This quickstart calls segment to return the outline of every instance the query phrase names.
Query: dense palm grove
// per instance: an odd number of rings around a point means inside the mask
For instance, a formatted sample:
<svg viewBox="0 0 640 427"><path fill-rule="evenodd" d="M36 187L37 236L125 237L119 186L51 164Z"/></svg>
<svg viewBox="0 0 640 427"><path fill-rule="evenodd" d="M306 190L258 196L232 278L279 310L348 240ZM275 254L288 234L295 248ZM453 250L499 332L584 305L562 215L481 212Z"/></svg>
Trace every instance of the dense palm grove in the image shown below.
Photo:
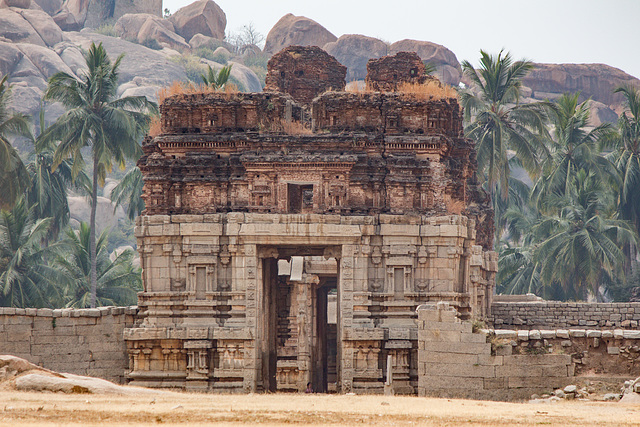
<svg viewBox="0 0 640 427"><path fill-rule="evenodd" d="M473 85L458 92L465 115L465 133L476 142L479 175L493 200L496 222L495 248L499 253L498 293L532 293L553 300L627 300L631 289L638 284L637 244L640 225L640 196L635 190L640 181L640 93L638 88L622 87L616 90L624 96L627 108L616 125L590 126L587 102L579 102L579 94L565 94L554 102L520 103L522 80L534 65L527 61L514 61L507 52L491 55L483 51L477 68L467 61L462 62L464 74ZM96 236L96 202L99 190L114 165L124 168L126 159L135 160L140 156L140 142L158 108L143 97L116 98L120 57L112 63L102 45L93 45L85 55L87 70L79 80L62 72L51 77L44 101L59 101L68 111L45 129L43 115L35 131L26 116L9 112L10 88L5 75L0 81L0 306L31 307L86 307L133 304L141 287L141 270L134 264L135 253L130 250L109 254L107 247L109 229ZM130 220L143 210L141 172L135 167L125 174L110 196L115 205L124 207ZM90 221L71 229L67 197L70 191L87 196L91 206ZM224 88L230 69L224 69L217 75L211 69L201 79L214 90ZM33 142L33 151L25 164L8 138L22 138Z"/></svg>
<svg viewBox="0 0 640 427"><path fill-rule="evenodd" d="M494 204L496 223L495 247L499 254L498 293L534 293L547 299L568 300L624 300L629 298L630 288L637 286L637 252L640 205L636 189L640 181L639 147L640 139L640 93L637 88L623 87L617 89L625 98L627 107L616 126L606 124L595 127L588 126L589 110L586 102L579 103L579 94L565 94L555 102L519 103L521 80L532 67L529 61L513 61L509 54L490 55L481 51L480 67L476 69L468 62L463 62L464 74L475 84L471 90L463 90L460 95L465 114L467 135L476 141L479 170ZM512 172L514 168L525 169L529 182L516 179Z"/></svg>

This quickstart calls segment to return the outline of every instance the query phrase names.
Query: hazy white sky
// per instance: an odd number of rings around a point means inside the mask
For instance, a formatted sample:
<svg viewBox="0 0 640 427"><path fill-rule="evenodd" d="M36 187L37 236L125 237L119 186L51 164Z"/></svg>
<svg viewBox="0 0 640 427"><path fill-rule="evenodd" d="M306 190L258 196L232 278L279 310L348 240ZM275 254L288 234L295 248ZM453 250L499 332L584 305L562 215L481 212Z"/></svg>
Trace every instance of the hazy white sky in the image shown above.
<svg viewBox="0 0 640 427"><path fill-rule="evenodd" d="M523 57L538 62L561 63L605 63L640 78L640 0L394 0L365 0L215 0L227 15L227 32L234 31L251 22L264 36L286 12L305 16L318 22L338 37L343 34L362 34L393 42L406 38L429 41L444 45L455 53L459 61L466 59L476 64L480 48L494 53L503 48L509 51L518 59ZM164 0L164 6L174 12L193 0Z"/></svg>

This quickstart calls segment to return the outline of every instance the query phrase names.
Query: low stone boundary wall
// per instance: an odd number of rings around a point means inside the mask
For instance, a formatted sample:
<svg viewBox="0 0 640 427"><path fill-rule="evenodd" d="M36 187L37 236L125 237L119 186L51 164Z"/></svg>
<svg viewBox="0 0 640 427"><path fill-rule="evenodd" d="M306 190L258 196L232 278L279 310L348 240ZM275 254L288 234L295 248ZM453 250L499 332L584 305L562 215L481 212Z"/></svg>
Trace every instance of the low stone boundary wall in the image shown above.
<svg viewBox="0 0 640 427"><path fill-rule="evenodd" d="M574 367L571 356L567 354L512 354L512 346L503 346L497 351L492 351L492 343L486 341L492 337L481 331L473 333L471 323L458 321L455 310L450 310L446 303L438 303L438 308L425 305L418 307L418 395L423 396L456 397L482 399L513 400L529 398L533 393L546 392L568 385L574 374Z"/></svg>
<svg viewBox="0 0 640 427"><path fill-rule="evenodd" d="M123 382L125 371L129 366L123 334L124 328L133 327L138 307L103 307L95 309L24 309L0 307L0 354L9 354L27 359L33 363L55 371L99 377L119 383Z"/></svg>
<svg viewBox="0 0 640 427"><path fill-rule="evenodd" d="M492 307L492 316L493 326L500 329L507 328L513 329L568 328L611 328L640 329L640 303L592 303L570 302L541 301L537 302L493 302Z"/></svg>
<svg viewBox="0 0 640 427"><path fill-rule="evenodd" d="M500 354L525 353L562 353L571 355L572 361L575 365L575 375L589 375L628 376L634 378L640 376L640 331L617 329L610 330L592 329L519 330L505 330L497 329L487 331L496 352Z"/></svg>

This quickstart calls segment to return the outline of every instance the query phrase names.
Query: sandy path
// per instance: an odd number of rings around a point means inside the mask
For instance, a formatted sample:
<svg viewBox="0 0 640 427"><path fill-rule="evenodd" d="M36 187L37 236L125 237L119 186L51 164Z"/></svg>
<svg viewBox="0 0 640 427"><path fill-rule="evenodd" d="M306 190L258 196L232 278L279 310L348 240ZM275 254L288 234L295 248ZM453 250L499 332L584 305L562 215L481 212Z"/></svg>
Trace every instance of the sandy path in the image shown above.
<svg viewBox="0 0 640 427"><path fill-rule="evenodd" d="M154 398L149 396L126 397L109 395L71 395L29 392L0 391L0 425L140 425L161 423L165 425L244 424L281 425L285 424L364 425L521 425L640 425L640 405L629 406L611 402L592 402L570 401L551 404L526 404L404 397L284 394L262 395L221 395L166 392Z"/></svg>

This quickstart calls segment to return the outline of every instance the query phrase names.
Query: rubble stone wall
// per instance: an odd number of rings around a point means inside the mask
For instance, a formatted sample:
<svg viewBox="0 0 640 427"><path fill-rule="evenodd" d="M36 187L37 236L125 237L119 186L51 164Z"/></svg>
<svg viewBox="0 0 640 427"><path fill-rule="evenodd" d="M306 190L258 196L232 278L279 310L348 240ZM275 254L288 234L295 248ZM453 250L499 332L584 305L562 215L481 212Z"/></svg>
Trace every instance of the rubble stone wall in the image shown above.
<svg viewBox="0 0 640 427"><path fill-rule="evenodd" d="M575 365L575 376L599 374L610 376L625 376L636 377L640 375L640 331L624 329L553 329L529 330L514 330L496 329L489 332L497 352L501 354L522 353L554 353L571 355L572 361Z"/></svg>
<svg viewBox="0 0 640 427"><path fill-rule="evenodd" d="M640 329L640 303L597 303L539 301L535 302L495 302L492 306L493 325L500 329L510 328L514 329L567 328L613 328Z"/></svg>
<svg viewBox="0 0 640 427"><path fill-rule="evenodd" d="M124 329L134 326L134 321L137 311L136 307L103 307L98 309L32 309L0 308L0 354L9 354L27 359L31 362L55 371L99 377L119 383L124 383L124 375L129 365L123 333Z"/></svg>
<svg viewBox="0 0 640 427"><path fill-rule="evenodd" d="M436 306L425 305L418 308L418 396L453 397L510 400L527 398L533 393L552 390L567 385L574 375L574 364L569 354L540 354L529 352L514 355L511 346L492 347L487 335L482 330L474 334L471 322L460 322L456 317L456 312L441 302Z"/></svg>

